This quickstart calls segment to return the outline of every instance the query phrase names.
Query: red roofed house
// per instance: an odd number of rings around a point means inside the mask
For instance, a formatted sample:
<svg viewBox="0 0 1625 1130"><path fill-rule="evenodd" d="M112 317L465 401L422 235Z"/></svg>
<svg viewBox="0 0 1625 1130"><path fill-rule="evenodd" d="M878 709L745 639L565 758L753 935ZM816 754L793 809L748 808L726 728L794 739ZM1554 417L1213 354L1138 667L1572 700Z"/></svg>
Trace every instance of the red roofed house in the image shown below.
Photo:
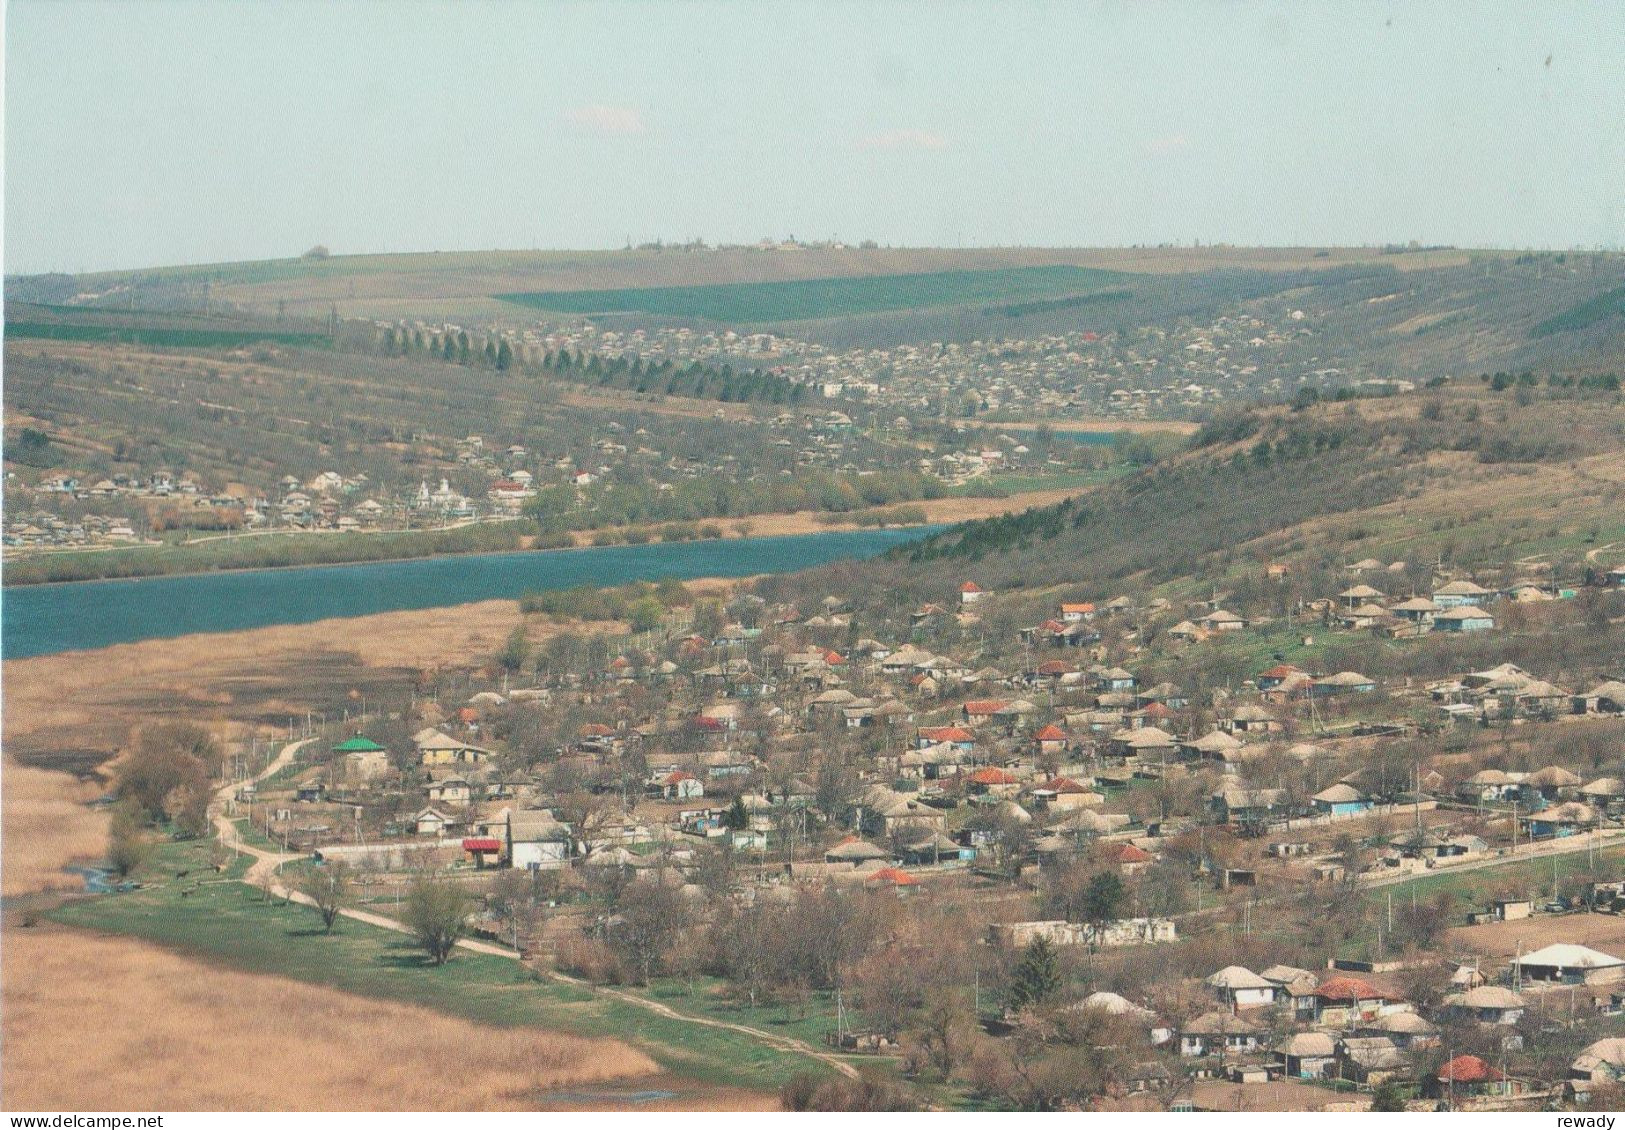
<svg viewBox="0 0 1625 1130"><path fill-rule="evenodd" d="M1045 726L1034 735L1034 740L1041 754L1048 753L1059 754L1065 750L1069 736L1057 726L1051 724Z"/></svg>
<svg viewBox="0 0 1625 1130"><path fill-rule="evenodd" d="M972 700L965 703L962 708L966 720L972 723L984 723L1007 707L1008 703L1001 700Z"/></svg>
<svg viewBox="0 0 1625 1130"><path fill-rule="evenodd" d="M1460 1055L1446 1062L1427 1082L1427 1090L1431 1096L1459 1103L1465 1100L1492 1097L1510 1097L1522 1093L1525 1088L1520 1081L1511 1079L1479 1057L1468 1055Z"/></svg>
<svg viewBox="0 0 1625 1130"><path fill-rule="evenodd" d="M1114 866L1126 875L1132 875L1143 870L1154 861L1154 856L1131 843L1122 842L1099 847L1097 854L1102 861Z"/></svg>
<svg viewBox="0 0 1625 1130"><path fill-rule="evenodd" d="M895 867L883 867L870 874L865 881L865 885L874 887L889 886L896 888L906 888L918 885L918 880L900 869Z"/></svg>
<svg viewBox="0 0 1625 1130"><path fill-rule="evenodd" d="M1019 790L1020 779L1006 770L990 766L975 770L965 778L971 792L976 793L989 793L1008 796Z"/></svg>
<svg viewBox="0 0 1625 1130"><path fill-rule="evenodd" d="M1062 603L1060 607L1061 619L1069 623L1092 619L1096 610L1093 602L1082 602L1078 603Z"/></svg>
<svg viewBox="0 0 1625 1130"><path fill-rule="evenodd" d="M946 742L963 751L969 752L974 748L975 738L970 731L958 726L924 727L918 731L917 746L922 749Z"/></svg>
<svg viewBox="0 0 1625 1130"><path fill-rule="evenodd" d="M1391 998L1382 990L1363 979L1347 976L1335 976L1325 979L1315 990L1317 1023L1329 1026L1343 1026L1356 1020L1374 1020L1388 1010L1389 1002L1399 998Z"/></svg>
<svg viewBox="0 0 1625 1130"><path fill-rule="evenodd" d="M663 798L668 800L700 797L704 795L704 785L702 780L693 774L681 771L674 771L656 779L650 791L657 790Z"/></svg>
<svg viewBox="0 0 1625 1130"><path fill-rule="evenodd" d="M959 589L961 605L971 605L982 599L985 593L976 583L967 581Z"/></svg>

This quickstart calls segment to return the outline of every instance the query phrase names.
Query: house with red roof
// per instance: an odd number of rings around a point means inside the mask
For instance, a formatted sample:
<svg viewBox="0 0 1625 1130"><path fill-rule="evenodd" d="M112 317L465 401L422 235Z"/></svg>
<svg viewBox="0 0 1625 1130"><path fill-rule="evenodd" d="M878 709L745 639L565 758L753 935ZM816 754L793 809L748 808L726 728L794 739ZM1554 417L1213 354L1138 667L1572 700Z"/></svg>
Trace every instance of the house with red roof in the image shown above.
<svg viewBox="0 0 1625 1130"><path fill-rule="evenodd" d="M1523 1082L1509 1077L1479 1057L1463 1054L1447 1061L1427 1081L1425 1091L1431 1097L1442 1099L1459 1109L1464 1103L1470 1108L1487 1099L1501 1099L1517 1097L1527 1089Z"/></svg>
<svg viewBox="0 0 1625 1130"><path fill-rule="evenodd" d="M1062 602L1060 606L1060 619L1067 623L1073 623L1094 618L1096 607L1093 602L1082 602L1070 603Z"/></svg>
<svg viewBox="0 0 1625 1130"><path fill-rule="evenodd" d="M1003 796L1012 796L1018 791L1021 783L1020 778L1007 770L992 766L986 766L976 770L965 777L965 782L969 792L976 794L989 794Z"/></svg>
<svg viewBox="0 0 1625 1130"><path fill-rule="evenodd" d="M865 886L872 888L881 888L888 887L899 890L914 887L919 884L919 880L897 867L883 867L871 873L865 880Z"/></svg>
<svg viewBox="0 0 1625 1130"><path fill-rule="evenodd" d="M679 770L676 770L656 777L650 783L648 791L667 800L676 800L704 797L704 782L694 774Z"/></svg>
<svg viewBox="0 0 1625 1130"><path fill-rule="evenodd" d="M1064 752L1069 739L1067 733L1053 723L1045 726L1035 734L1033 739L1040 754L1059 754Z"/></svg>
<svg viewBox="0 0 1625 1130"><path fill-rule="evenodd" d="M1144 870L1154 861L1154 856L1128 841L1099 845L1094 853L1102 862L1114 867L1126 875L1132 875Z"/></svg>
<svg viewBox="0 0 1625 1130"><path fill-rule="evenodd" d="M963 704L962 712L966 720L973 724L980 724L988 722L992 717L1005 709L1010 704L1003 700L971 700Z"/></svg>
<svg viewBox="0 0 1625 1130"><path fill-rule="evenodd" d="M976 582L968 581L961 585L959 590L960 602L962 606L967 606L978 602L987 594Z"/></svg>
<svg viewBox="0 0 1625 1130"><path fill-rule="evenodd" d="M1315 988L1316 1022L1326 1026L1342 1027L1356 1022L1373 1020L1402 1003L1402 998L1361 978L1344 975L1327 977Z"/></svg>
<svg viewBox="0 0 1625 1130"><path fill-rule="evenodd" d="M917 731L916 745L920 750L944 743L948 743L958 750L969 753L974 749L975 737L969 730L958 726L944 726L940 727L922 727Z"/></svg>

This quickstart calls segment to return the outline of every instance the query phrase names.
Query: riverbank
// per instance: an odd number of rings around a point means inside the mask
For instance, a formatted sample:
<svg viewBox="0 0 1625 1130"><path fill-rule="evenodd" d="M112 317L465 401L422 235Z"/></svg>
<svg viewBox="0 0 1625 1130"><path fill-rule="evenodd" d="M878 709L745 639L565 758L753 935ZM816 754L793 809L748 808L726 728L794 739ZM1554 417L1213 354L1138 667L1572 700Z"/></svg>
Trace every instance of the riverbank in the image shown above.
<svg viewBox="0 0 1625 1130"><path fill-rule="evenodd" d="M1080 476L1062 486L1021 491L1002 497L951 497L846 513L807 511L577 531L559 536L569 544L544 543L525 520L479 522L440 530L387 532L313 532L210 537L183 544L7 555L3 576L5 588L349 564L373 564L493 553L599 547L614 545L677 544L694 541L908 528L908 524L881 523L901 511L923 519L924 525L944 525L986 518L1051 504L1099 482L1105 476ZM715 536L696 536L709 529Z"/></svg>

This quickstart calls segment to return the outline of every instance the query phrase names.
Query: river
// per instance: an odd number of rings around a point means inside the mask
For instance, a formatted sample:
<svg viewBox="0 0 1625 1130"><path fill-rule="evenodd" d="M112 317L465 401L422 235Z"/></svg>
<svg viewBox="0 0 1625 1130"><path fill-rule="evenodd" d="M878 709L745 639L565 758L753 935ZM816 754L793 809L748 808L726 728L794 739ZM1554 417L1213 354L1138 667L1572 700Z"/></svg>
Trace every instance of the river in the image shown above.
<svg viewBox="0 0 1625 1130"><path fill-rule="evenodd" d="M666 578L733 577L800 570L840 560L868 558L942 528L936 526L596 548L456 556L391 562L212 573L133 580L36 585L6 589L0 597L0 656L11 659L203 632L218 632L519 597L527 592L589 584L603 586Z"/></svg>

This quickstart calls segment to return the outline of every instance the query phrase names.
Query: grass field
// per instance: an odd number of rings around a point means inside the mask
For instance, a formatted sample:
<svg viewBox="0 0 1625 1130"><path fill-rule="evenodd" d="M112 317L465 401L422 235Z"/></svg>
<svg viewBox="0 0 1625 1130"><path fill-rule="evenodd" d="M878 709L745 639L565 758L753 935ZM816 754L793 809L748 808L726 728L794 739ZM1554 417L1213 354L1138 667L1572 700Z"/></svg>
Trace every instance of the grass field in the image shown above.
<svg viewBox="0 0 1625 1130"><path fill-rule="evenodd" d="M60 340L143 345L154 347L224 349L264 342L318 348L328 345L328 337L322 334L269 331L201 329L135 326L117 326L85 322L8 322L4 326L6 338Z"/></svg>
<svg viewBox="0 0 1625 1130"><path fill-rule="evenodd" d="M865 314L893 310L962 305L1055 295L1121 280L1120 273L1061 265L1000 270L950 271L937 273L696 286L497 294L504 301L560 313L635 312L666 316L699 318L731 323L790 321Z"/></svg>
<svg viewBox="0 0 1625 1130"><path fill-rule="evenodd" d="M828 1071L819 1061L773 1049L746 1035L673 1020L575 986L538 980L508 958L460 951L443 967L430 966L407 937L344 919L332 935L322 935L318 917L308 908L265 901L259 892L241 883L221 882L193 888L190 880L163 880L163 876L201 864L207 853L206 844L163 844L144 872L158 881L133 893L77 901L52 912L52 919L63 924L140 937L187 955L255 974L274 975L379 1000L431 1009L436 1013L498 1028L537 1027L584 1037L609 1035L623 1038L665 1070L693 1080L756 1091L772 1091L796 1073Z"/></svg>

